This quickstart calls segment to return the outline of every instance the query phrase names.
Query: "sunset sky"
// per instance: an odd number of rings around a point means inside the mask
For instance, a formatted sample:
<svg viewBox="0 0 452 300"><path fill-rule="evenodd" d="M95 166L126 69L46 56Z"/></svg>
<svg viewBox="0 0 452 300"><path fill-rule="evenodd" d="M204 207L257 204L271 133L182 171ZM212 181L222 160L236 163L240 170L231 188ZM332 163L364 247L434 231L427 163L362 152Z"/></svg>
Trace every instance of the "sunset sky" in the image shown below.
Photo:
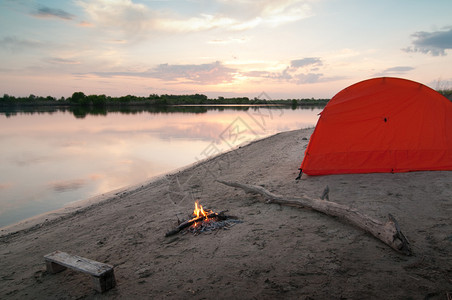
<svg viewBox="0 0 452 300"><path fill-rule="evenodd" d="M452 0L370 0L283 0L279 1L259 0L192 0L186 1L158 0L0 0L0 95L27 96L31 94L42 96L67 97L78 90L88 94L104 94L112 96L162 94L186 94L201 93L213 98L238 96L257 97L264 92L272 99L289 98L329 98L349 85L368 78L383 76L403 77L423 83L433 88L452 88Z"/></svg>

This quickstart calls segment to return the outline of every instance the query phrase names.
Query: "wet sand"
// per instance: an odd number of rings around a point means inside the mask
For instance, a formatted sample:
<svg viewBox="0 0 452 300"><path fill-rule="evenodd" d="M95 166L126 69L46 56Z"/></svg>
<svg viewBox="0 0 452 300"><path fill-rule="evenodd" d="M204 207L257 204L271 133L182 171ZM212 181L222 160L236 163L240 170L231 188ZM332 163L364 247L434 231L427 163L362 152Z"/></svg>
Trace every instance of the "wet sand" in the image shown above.
<svg viewBox="0 0 452 300"><path fill-rule="evenodd" d="M79 207L47 215L1 232L0 243L0 299L185 299L190 297L198 299L446 299L452 292L452 172L446 171L391 174L363 174L304 177L299 181L295 180L312 128L281 133L162 177L104 195ZM342 221L308 209L300 209L265 203L263 198L217 183L217 179L260 185L275 193L290 196L305 194L311 197L319 197L327 184L330 189L330 200L353 207L376 219L386 220L388 212L397 218L414 251L414 256L401 255L368 234ZM102 294L93 290L88 275L69 270L53 275L46 273L43 255L59 250L110 264L115 267L117 287ZM177 219L185 219L192 212L195 198L207 208L237 216L244 222L227 229L198 235L186 234L165 237L165 233L177 225Z"/></svg>

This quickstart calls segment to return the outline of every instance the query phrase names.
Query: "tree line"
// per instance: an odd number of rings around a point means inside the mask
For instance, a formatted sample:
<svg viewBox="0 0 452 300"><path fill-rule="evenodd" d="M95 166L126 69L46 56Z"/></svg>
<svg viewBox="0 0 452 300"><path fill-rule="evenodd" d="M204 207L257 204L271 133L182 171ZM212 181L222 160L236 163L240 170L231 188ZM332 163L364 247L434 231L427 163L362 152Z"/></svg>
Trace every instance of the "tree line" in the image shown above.
<svg viewBox="0 0 452 300"><path fill-rule="evenodd" d="M36 96L32 94L27 97L16 97L5 94L0 99L0 106L40 106L44 105L51 106L72 106L95 107L108 107L134 105L154 105L158 106L175 105L224 105L239 104L244 105L267 104L289 105L296 106L302 105L317 106L324 106L330 99L285 99L275 100L255 98L250 100L248 97L235 97L231 98L219 97L215 99L210 99L205 95L201 94L187 95L174 95L162 94L164 95L151 94L146 97L129 95L118 97L114 97L103 95L86 95L82 92L74 92L71 97L66 98L62 97L58 99L51 96L44 97L40 96Z"/></svg>
<svg viewBox="0 0 452 300"><path fill-rule="evenodd" d="M106 108L109 107L142 105L151 106L182 105L230 105L234 104L247 105L266 104L285 105L289 105L293 107L302 106L325 106L330 99L316 99L312 98L290 99L262 99L257 97L250 99L247 97L235 97L231 98L219 97L215 99L210 99L204 94L185 95L151 94L148 97L129 95L118 97L114 97L103 95L86 95L82 92L74 92L71 97L62 97L58 99L51 96L44 97L31 94L27 97L17 97L5 94L0 99L0 106L74 106ZM452 101L452 89L438 89L437 91Z"/></svg>

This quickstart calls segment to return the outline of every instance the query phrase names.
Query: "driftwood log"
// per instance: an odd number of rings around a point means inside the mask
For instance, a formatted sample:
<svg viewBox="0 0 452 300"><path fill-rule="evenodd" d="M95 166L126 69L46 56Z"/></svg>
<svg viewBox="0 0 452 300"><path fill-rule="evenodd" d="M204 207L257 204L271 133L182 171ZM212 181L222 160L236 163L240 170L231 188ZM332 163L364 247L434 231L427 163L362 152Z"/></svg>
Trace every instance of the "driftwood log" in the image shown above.
<svg viewBox="0 0 452 300"><path fill-rule="evenodd" d="M402 232L395 218L391 214L387 215L389 219L385 224L360 212L356 209L323 199L328 199L328 186L324 192L322 198L316 199L305 196L301 197L293 197L289 198L274 194L260 186L245 184L241 183L218 180L222 184L241 189L248 193L260 194L268 199L267 203L274 203L282 205L306 208L309 208L331 216L339 217L345 220L369 233L398 252L407 255L411 255L412 251L408 241Z"/></svg>

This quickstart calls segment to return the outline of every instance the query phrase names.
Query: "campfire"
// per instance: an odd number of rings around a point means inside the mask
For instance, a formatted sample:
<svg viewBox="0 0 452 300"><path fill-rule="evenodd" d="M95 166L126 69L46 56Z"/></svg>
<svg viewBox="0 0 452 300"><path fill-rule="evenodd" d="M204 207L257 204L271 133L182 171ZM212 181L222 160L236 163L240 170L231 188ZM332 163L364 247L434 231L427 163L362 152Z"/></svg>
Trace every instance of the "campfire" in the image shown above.
<svg viewBox="0 0 452 300"><path fill-rule="evenodd" d="M220 229L228 229L237 223L242 222L234 216L231 216L224 214L228 211L222 211L218 213L211 211L213 210L205 209L196 200L195 204L195 208L192 214L190 219L182 222L178 221L178 226L174 229L166 233L166 237L179 233L179 232L184 233L190 232L196 235L201 233L215 230Z"/></svg>

